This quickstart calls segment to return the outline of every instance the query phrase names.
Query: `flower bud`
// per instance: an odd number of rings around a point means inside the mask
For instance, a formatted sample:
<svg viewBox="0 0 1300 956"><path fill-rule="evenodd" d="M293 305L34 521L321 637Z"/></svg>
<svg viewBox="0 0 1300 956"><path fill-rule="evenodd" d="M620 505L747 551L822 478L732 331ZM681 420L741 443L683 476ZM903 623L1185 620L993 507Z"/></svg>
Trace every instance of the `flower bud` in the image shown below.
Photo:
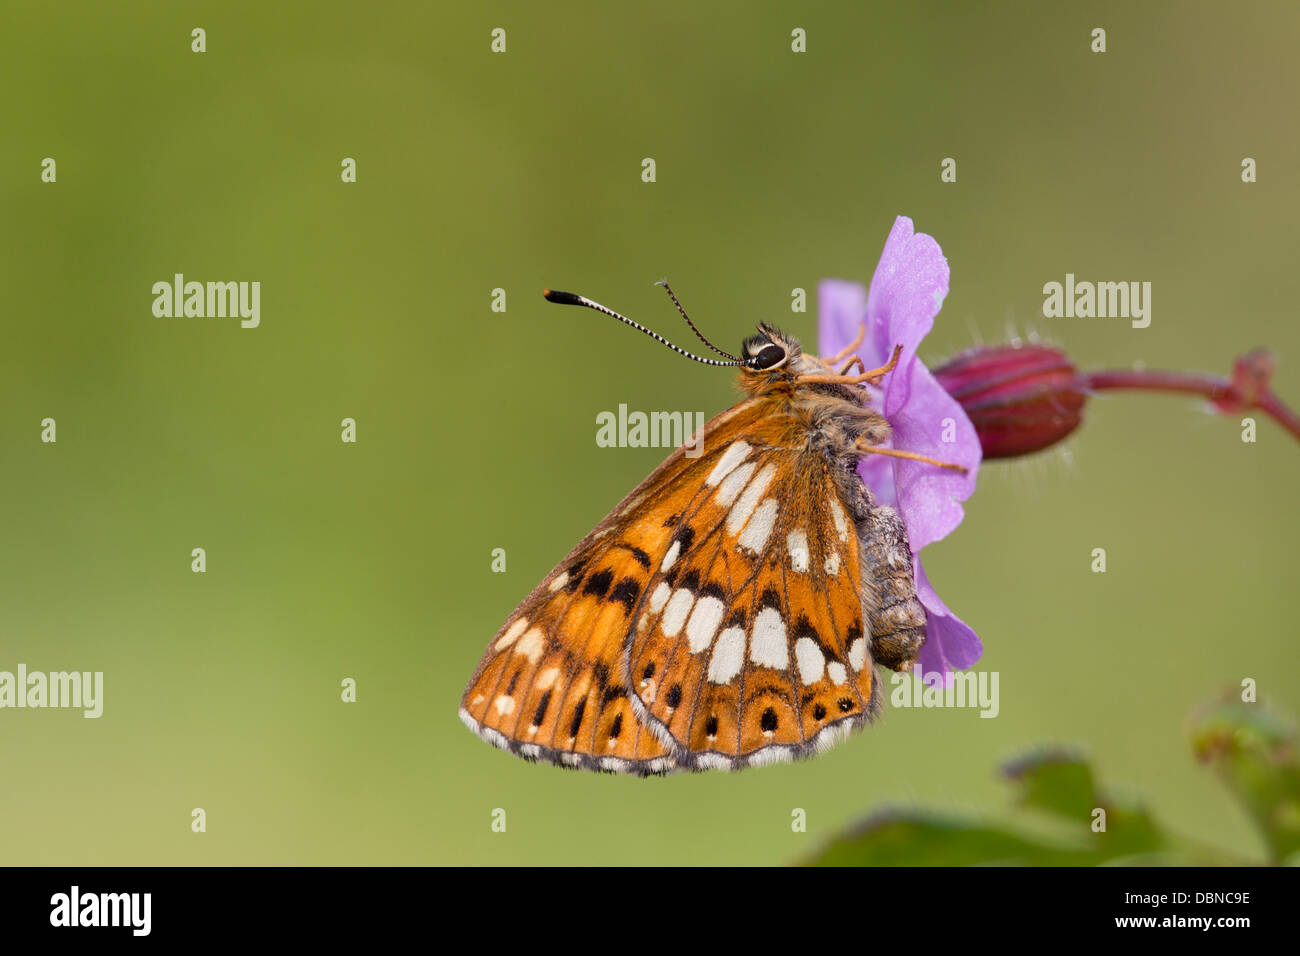
<svg viewBox="0 0 1300 956"><path fill-rule="evenodd" d="M1087 389L1073 364L1061 350L1041 345L1015 346L978 346L962 352L932 372L942 387L961 404L978 433L985 459L1013 457L1034 452L1062 440L1081 424Z"/></svg>

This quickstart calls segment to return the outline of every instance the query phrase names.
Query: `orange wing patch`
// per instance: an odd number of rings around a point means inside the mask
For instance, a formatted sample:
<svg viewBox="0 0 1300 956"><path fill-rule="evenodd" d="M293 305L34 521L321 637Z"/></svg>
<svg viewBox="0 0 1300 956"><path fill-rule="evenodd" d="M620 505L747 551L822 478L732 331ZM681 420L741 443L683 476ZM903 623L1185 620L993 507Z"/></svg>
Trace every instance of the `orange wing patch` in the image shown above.
<svg viewBox="0 0 1300 956"><path fill-rule="evenodd" d="M858 540L822 452L808 446L805 427L772 412L764 400L749 400L707 424L705 452L691 459L678 449L595 529L514 612L491 643L462 700L461 718L481 737L524 758L589 769L650 774L682 769L731 768L807 756L830 745L875 715L880 705L868 640L864 640Z"/></svg>
<svg viewBox="0 0 1300 956"><path fill-rule="evenodd" d="M461 718L485 740L528 759L546 759L569 767L658 774L672 768L669 753L637 720L630 707L626 686L618 676L622 637L649 572L643 552L610 545L594 551L589 558L566 562L507 622L487 652L462 701Z"/></svg>
<svg viewBox="0 0 1300 956"><path fill-rule="evenodd" d="M677 517L691 508L703 482L723 453L711 444L699 458L687 458L679 448L574 549L509 617L487 650L461 701L461 719L484 740L527 759L548 760L568 767L647 774L663 773L676 768L679 748L656 737L637 717L630 699L632 686L621 652L647 601L645 590L651 576L673 546ZM759 402L749 401L724 412L706 426L706 436L725 425L732 430L749 427L763 414Z"/></svg>
<svg viewBox="0 0 1300 956"><path fill-rule="evenodd" d="M633 707L684 767L731 767L802 757L831 745L878 712L880 704L862 622L858 541L823 456L778 429L750 429L724 449L691 510L680 515L666 555L647 585L648 601L627 646L628 672L635 677Z"/></svg>

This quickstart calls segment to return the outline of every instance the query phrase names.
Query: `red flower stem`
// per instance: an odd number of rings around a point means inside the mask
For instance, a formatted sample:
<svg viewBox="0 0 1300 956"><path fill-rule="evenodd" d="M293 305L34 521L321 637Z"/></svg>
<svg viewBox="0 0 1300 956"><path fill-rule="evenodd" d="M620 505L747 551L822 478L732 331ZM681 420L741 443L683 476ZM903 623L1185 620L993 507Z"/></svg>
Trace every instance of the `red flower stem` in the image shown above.
<svg viewBox="0 0 1300 956"><path fill-rule="evenodd" d="M1266 391L1258 397L1257 402L1258 407L1289 431L1298 439L1300 439L1300 416L1288 407L1270 391Z"/></svg>
<svg viewBox="0 0 1300 956"><path fill-rule="evenodd" d="M1174 392L1200 395L1215 403L1240 404L1241 410L1257 408L1272 418L1300 441L1300 415L1289 408L1268 389L1262 387L1251 400L1242 395L1231 381L1208 374L1150 370L1105 370L1082 375L1085 386L1094 391L1124 389Z"/></svg>
<svg viewBox="0 0 1300 956"><path fill-rule="evenodd" d="M1202 373L1188 373L1153 370L1104 370L1084 374L1085 385L1094 390L1129 389L1182 392L1202 395L1214 402L1231 396L1232 384L1219 377Z"/></svg>

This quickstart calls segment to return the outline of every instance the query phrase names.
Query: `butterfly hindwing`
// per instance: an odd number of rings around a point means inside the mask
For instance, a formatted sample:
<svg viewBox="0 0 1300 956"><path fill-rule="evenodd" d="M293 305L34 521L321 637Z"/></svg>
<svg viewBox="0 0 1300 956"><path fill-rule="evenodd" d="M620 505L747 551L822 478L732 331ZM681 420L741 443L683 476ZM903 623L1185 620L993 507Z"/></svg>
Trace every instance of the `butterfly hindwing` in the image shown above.
<svg viewBox="0 0 1300 956"><path fill-rule="evenodd" d="M829 458L809 445L796 423L763 415L763 403L743 402L706 425L702 454L691 458L680 448L618 506L513 613L490 646L462 701L462 718L482 737L521 756L592 769L655 774L677 769L731 768L807 756L836 742L876 714L880 705L871 649L871 625L864 626L863 594L857 527L842 502Z"/></svg>
<svg viewBox="0 0 1300 956"><path fill-rule="evenodd" d="M824 455L809 449L796 430L770 422L739 430L724 429L711 435L717 464L697 470L701 489L691 496L692 508L677 515L674 534L647 585L642 612L627 641L627 669L633 676L634 708L684 767L731 767L799 757L827 746L873 715L880 705L863 628L858 542Z"/></svg>

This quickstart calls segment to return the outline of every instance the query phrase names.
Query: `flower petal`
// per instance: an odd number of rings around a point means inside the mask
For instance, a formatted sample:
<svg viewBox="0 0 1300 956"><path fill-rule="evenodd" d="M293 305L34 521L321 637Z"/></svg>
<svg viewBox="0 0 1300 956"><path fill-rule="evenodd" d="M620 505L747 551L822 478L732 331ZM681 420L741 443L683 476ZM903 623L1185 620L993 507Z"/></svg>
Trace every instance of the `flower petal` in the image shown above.
<svg viewBox="0 0 1300 956"><path fill-rule="evenodd" d="M921 651L918 667L924 681L930 684L941 682L945 686L952 684L952 671L971 668L982 656L982 642L972 629L952 613L938 596L925 574L919 560L914 557L914 572L919 599L927 611L927 639Z"/></svg>
<svg viewBox="0 0 1300 956"><path fill-rule="evenodd" d="M915 234L911 218L901 216L896 218L870 285L866 308L869 340L873 348L861 350L862 358L871 366L872 360L886 361L894 346L903 345L898 370L906 372L916 361L917 347L931 329L949 289L949 266L938 243L929 234ZM886 379L882 410L887 418L909 399L907 376L892 375Z"/></svg>
<svg viewBox="0 0 1300 956"><path fill-rule="evenodd" d="M892 426L892 447L967 467L967 475L915 461L867 455L857 469L878 503L895 506L904 522L912 549L917 594L927 612L927 639L919 660L923 679L950 684L952 671L972 667L983 651L977 634L944 605L925 576L917 556L924 547L948 535L965 517L961 502L973 495L982 454L977 432L963 409L917 358L917 349L932 327L949 289L949 267L936 240L915 232L910 218L896 218L865 298L860 284L826 279L819 285L819 347L822 355L836 354L853 340L865 316L868 334L858 352L868 369L884 365L895 346L903 346L897 367L884 378L879 395L871 400Z"/></svg>
<svg viewBox="0 0 1300 956"><path fill-rule="evenodd" d="M838 354L856 338L860 327L866 316L866 289L862 284L839 279L825 279L820 282L818 289L818 346L820 355L828 356Z"/></svg>
<svg viewBox="0 0 1300 956"><path fill-rule="evenodd" d="M886 417L893 429L893 447L966 467L969 471L964 474L919 462L897 459L892 462L899 511L903 518L914 553L945 537L961 523L965 512L961 504L974 493L982 452L977 432L958 402L942 388L923 364L916 361L908 372L911 400Z"/></svg>

